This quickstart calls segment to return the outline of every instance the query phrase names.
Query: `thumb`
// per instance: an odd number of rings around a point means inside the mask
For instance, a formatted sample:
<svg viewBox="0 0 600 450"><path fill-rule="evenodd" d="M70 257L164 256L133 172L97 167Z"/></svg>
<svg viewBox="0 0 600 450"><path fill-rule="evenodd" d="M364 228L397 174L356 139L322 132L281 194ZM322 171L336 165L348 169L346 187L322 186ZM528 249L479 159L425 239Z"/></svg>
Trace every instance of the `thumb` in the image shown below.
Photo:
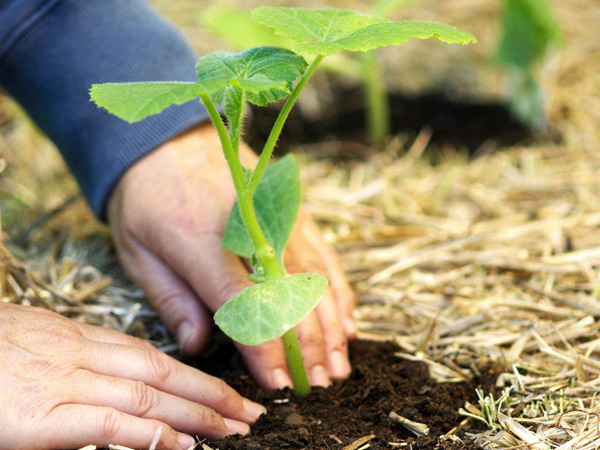
<svg viewBox="0 0 600 450"><path fill-rule="evenodd" d="M251 284L247 279L248 271L239 258L223 249L220 238L199 240L183 235L173 235L169 241L171 245L170 252L163 254L170 266L180 274L198 294L212 311L215 311L240 291ZM238 345L247 366L252 375L259 385L268 388L281 388L292 385L287 372L287 366L283 346L280 340L274 340L258 346L248 346Z"/></svg>
<svg viewBox="0 0 600 450"><path fill-rule="evenodd" d="M187 356L196 356L202 352L210 339L212 323L212 315L203 305L185 281L179 277L161 260L141 244L137 242L128 257L121 257L122 262L130 276L145 292L149 300L157 312L161 320L176 337L183 353ZM130 260L129 265L126 260Z"/></svg>

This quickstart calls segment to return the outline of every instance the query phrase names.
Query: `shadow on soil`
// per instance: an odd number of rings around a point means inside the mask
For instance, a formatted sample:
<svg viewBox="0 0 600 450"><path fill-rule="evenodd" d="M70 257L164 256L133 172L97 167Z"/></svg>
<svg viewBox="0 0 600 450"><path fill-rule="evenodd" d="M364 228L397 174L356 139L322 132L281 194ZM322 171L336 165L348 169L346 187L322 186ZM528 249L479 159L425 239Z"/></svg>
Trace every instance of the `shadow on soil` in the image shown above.
<svg viewBox="0 0 600 450"><path fill-rule="evenodd" d="M516 120L504 104L497 102L475 102L451 99L439 92L431 92L416 96L394 93L390 96L393 135L405 134L412 138L427 126L432 132L430 144L440 149L447 147L466 150L473 156L516 145L523 145L540 140L557 140L551 136L537 136L525 125ZM319 99L323 106L321 112L308 114L299 108L293 109L278 144L278 154L289 152L293 146L325 142L352 142L350 154L343 154L345 146L339 146L338 154L318 154L314 156L335 156L343 159L367 157L370 150L363 144L367 143L365 132L364 100L360 90L340 90L332 95L336 102ZM254 149L261 149L282 105L278 105L265 108L255 108L246 133L246 139ZM356 147L363 147L364 154L356 154Z"/></svg>

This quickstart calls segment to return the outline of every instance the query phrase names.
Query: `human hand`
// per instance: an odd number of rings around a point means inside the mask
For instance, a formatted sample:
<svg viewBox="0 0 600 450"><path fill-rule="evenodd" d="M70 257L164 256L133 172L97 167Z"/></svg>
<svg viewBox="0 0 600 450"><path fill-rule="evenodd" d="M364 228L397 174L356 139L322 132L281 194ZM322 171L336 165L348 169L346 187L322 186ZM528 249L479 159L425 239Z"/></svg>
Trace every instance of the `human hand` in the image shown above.
<svg viewBox="0 0 600 450"><path fill-rule="evenodd" d="M247 268L239 258L222 247L222 234L235 199L235 191L216 131L207 124L173 140L146 156L127 171L109 199L108 214L121 263L132 279L143 288L163 321L177 337L186 356L197 355L206 343L212 324L212 313L242 289L249 285ZM311 384L327 386L334 379L345 379L350 373L346 340L355 334L353 318L354 296L345 279L337 254L323 239L316 225L302 210L286 251L286 265L289 272L317 272L327 276L331 285L321 303L298 327L300 343ZM283 347L279 339L254 347L238 345L249 369L259 384L268 388L282 388L291 385ZM257 159L250 149L242 145L240 153L244 166L253 167Z"/></svg>
<svg viewBox="0 0 600 450"><path fill-rule="evenodd" d="M111 330L79 323L43 309L0 303L0 450L40 450L62 448L79 448L91 444L106 448L110 444L119 444L134 448L148 448L158 429L163 427L158 449L187 449L195 443L191 434L216 439L237 433L245 434L265 408L242 397L222 381L183 364L155 349L145 341Z"/></svg>

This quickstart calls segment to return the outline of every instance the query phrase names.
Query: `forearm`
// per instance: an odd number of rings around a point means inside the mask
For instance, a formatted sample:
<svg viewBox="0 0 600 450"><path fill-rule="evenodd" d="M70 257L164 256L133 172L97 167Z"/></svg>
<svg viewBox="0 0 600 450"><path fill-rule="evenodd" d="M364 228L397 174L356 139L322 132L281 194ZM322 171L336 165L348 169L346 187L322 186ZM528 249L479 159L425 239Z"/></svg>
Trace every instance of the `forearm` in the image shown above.
<svg viewBox="0 0 600 450"><path fill-rule="evenodd" d="M193 81L197 78L194 69L196 57L184 38L141 0L13 0L0 7L0 85L23 106L30 116L57 146L76 177L94 212L102 219L108 196L121 175L134 163L150 151L194 125L205 120L205 112L198 101L171 108L162 114L134 125L127 124L90 104L88 91L92 83L116 81L157 81L166 80Z"/></svg>

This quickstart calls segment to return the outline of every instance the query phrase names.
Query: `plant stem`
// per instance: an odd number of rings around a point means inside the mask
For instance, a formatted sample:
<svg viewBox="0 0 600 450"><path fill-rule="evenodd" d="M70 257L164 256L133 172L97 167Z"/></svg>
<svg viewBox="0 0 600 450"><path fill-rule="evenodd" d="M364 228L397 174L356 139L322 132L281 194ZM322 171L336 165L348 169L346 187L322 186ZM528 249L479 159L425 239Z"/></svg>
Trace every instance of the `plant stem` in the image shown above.
<svg viewBox="0 0 600 450"><path fill-rule="evenodd" d="M230 168L237 194L240 213L247 231L255 247L257 259L263 268L267 278L278 278L286 275L285 271L278 262L274 250L267 240L257 219L253 203L253 193L244 182L244 173L238 156L235 152L225 126L213 103L208 96L201 94L201 98L218 133L226 159ZM301 352L296 329L292 328L282 336L287 360L295 391L300 395L307 395L311 389Z"/></svg>
<svg viewBox="0 0 600 450"><path fill-rule="evenodd" d="M284 105L274 125L262 152L249 184L249 191L253 194L267 166L288 116L302 90L309 80L317 67L324 57L323 55L318 55L308 69Z"/></svg>
<svg viewBox="0 0 600 450"><path fill-rule="evenodd" d="M210 117L218 133L222 146L225 158L228 163L238 197L244 195L246 191L246 187L244 181L244 172L238 156L236 154L233 148L229 135L221 117L209 96L205 94L201 94L200 97L205 106Z"/></svg>
<svg viewBox="0 0 600 450"><path fill-rule="evenodd" d="M299 396L307 396L311 391L311 386L308 378L300 348L296 328L292 328L282 336L287 361L295 391Z"/></svg>
<svg viewBox="0 0 600 450"><path fill-rule="evenodd" d="M383 145L390 134L390 110L388 96L380 65L375 51L370 51L361 56L361 60L363 87L367 105L367 128L370 140L377 145Z"/></svg>
<svg viewBox="0 0 600 450"><path fill-rule="evenodd" d="M245 91L239 88L234 88L236 94L240 94L239 104L241 105L233 117L228 116L229 120L231 121L230 126L230 137L232 144L233 149L236 155L239 155L239 150L240 138L244 122L245 108Z"/></svg>

